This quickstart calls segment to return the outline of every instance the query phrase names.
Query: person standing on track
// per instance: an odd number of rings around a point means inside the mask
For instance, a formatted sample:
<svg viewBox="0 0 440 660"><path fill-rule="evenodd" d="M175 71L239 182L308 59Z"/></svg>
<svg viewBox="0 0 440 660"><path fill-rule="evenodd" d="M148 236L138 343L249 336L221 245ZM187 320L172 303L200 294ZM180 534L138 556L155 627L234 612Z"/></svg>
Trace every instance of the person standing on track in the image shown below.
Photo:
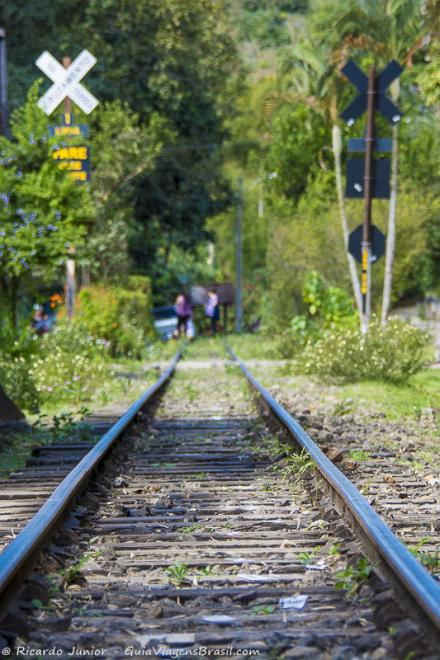
<svg viewBox="0 0 440 660"><path fill-rule="evenodd" d="M182 293L177 296L175 303L175 308L178 321L177 326L177 332L179 337L186 336L187 332L188 324L189 320L192 319L193 313L191 303L189 299L186 294Z"/></svg>
<svg viewBox="0 0 440 660"><path fill-rule="evenodd" d="M217 327L217 323L220 317L219 310L219 306L218 297L216 293L211 289L208 293L208 298L205 304L205 312L206 316L210 321L210 327L211 335L214 336L216 335Z"/></svg>

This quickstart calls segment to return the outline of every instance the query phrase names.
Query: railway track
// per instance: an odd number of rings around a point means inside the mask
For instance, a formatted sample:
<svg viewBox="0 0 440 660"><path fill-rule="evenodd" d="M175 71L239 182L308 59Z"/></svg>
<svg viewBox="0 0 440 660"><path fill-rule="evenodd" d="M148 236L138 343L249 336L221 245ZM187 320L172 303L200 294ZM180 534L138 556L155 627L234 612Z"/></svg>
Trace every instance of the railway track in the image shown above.
<svg viewBox="0 0 440 660"><path fill-rule="evenodd" d="M72 468L91 450L99 439L115 424L125 411L118 405L89 415L82 425L83 429L82 437L62 440L52 440L49 430L44 442L37 443L31 448L30 455L24 467L13 472L8 481L0 481L0 553L11 542L41 507L53 491L69 473Z"/></svg>
<svg viewBox="0 0 440 660"><path fill-rule="evenodd" d="M283 395L283 404L302 425L325 453L334 460L339 468L359 489L378 513L384 518L397 537L405 542L430 569L440 579L440 467L431 456L425 465L420 462L420 455L429 445L436 446L436 430L433 426L414 432L410 437L410 429L402 430L401 424L387 422L381 418L369 420L365 423L355 420L351 414L335 417L311 410L297 397L290 401Z"/></svg>
<svg viewBox="0 0 440 660"><path fill-rule="evenodd" d="M361 498L319 454L304 431L279 407L241 364L242 371L276 417L312 455L318 470L304 453L291 460L279 438L256 411L238 369L178 372L151 421L138 413L171 377L173 365L137 405L114 426L67 477L76 494L86 492L57 536L53 537L68 500L62 483L36 525L34 520L0 557L0 587L7 613L0 625L2 645L35 652L56 649L58 657L90 655L105 657L188 655L251 655L264 657L359 658L427 657L434 658L439 588L372 515L366 516ZM425 630L408 621L393 599L388 582L393 584L409 609L426 621ZM33 574L23 583L22 577L39 555L42 542L50 545ZM119 443L99 473L95 471L125 428L124 443ZM346 588L359 594L353 599L335 585L342 580ZM51 514L50 522L48 530L41 525ZM362 557L363 552L370 556L370 565ZM348 561L350 567L337 577ZM372 562L378 575L370 574ZM422 641L431 640L431 650ZM362 550L354 535L362 539Z"/></svg>

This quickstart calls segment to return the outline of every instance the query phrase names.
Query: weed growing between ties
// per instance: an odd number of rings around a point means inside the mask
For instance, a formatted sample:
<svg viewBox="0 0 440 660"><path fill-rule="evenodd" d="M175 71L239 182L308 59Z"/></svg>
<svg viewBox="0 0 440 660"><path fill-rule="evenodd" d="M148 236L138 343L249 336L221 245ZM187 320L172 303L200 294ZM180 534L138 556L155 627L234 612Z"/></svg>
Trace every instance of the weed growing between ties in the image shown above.
<svg viewBox="0 0 440 660"><path fill-rule="evenodd" d="M298 560L300 564L305 565L307 566L312 564L317 555L321 548L319 546L310 551L305 551L298 554Z"/></svg>
<svg viewBox="0 0 440 660"><path fill-rule="evenodd" d="M165 573L169 580L171 584L180 588L186 583L189 582L188 576L190 569L186 564L178 563L166 569Z"/></svg>
<svg viewBox="0 0 440 660"><path fill-rule="evenodd" d="M54 613L58 611L57 599L61 593L73 585L84 583L85 580L81 574L81 571L87 563L91 560L97 559L103 555L102 551L91 551L86 553L78 560L71 560L68 565L56 572L48 574L45 578L47 582L49 599L48 603L43 603L41 600L36 598L31 601L32 607L36 610L42 610ZM84 606L76 608L76 614L80 615L88 609Z"/></svg>
<svg viewBox="0 0 440 660"><path fill-rule="evenodd" d="M416 545L408 547L410 551L416 558L432 575L440 577L440 550L431 551L423 550L422 548L433 541L430 537L422 537Z"/></svg>
<svg viewBox="0 0 440 660"><path fill-rule="evenodd" d="M305 449L302 449L300 453L295 453L291 451L286 458L286 464L283 470L283 475L287 478L293 479L296 484L307 474L308 474L315 469L315 464L313 460Z"/></svg>
<svg viewBox="0 0 440 660"><path fill-rule="evenodd" d="M370 456L370 455L367 451L363 450L351 450L348 452L348 456L353 460L359 462L363 462L369 460Z"/></svg>
<svg viewBox="0 0 440 660"><path fill-rule="evenodd" d="M185 534L190 534L198 531L202 529L203 527L200 523L195 523L184 527L182 527L180 531Z"/></svg>
<svg viewBox="0 0 440 660"><path fill-rule="evenodd" d="M356 565L348 566L343 570L336 573L336 588L347 590L347 598L352 598L359 592L361 588L367 581L374 571L374 567L371 565L366 557L361 557L358 561Z"/></svg>
<svg viewBox="0 0 440 660"><path fill-rule="evenodd" d="M254 457L258 459L268 459L273 461L272 471L279 474L283 480L289 481L292 488L296 489L305 476L310 476L314 470L315 464L313 460L304 448L299 452L283 439L283 433L281 430L278 434L266 433L263 434L260 429L260 439L256 442L251 442L249 446ZM271 492L274 488L274 482L267 480L262 483L260 487L262 491Z"/></svg>
<svg viewBox="0 0 440 660"><path fill-rule="evenodd" d="M89 560L98 558L103 555L101 551L92 552L86 553L77 561L76 561L69 566L63 569L59 573L63 581L62 585L64 589L65 588L77 582L81 577L81 570Z"/></svg>

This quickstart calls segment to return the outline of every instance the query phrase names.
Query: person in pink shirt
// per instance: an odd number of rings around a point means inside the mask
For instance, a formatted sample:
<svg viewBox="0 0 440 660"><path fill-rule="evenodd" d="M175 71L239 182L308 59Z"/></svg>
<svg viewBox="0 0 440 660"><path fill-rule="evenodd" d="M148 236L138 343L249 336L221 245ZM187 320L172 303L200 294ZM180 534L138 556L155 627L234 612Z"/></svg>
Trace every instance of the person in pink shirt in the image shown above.
<svg viewBox="0 0 440 660"><path fill-rule="evenodd" d="M177 296L175 303L175 309L178 320L177 327L178 336L186 336L187 332L187 328L189 320L193 318L193 312L190 299L186 295L182 293Z"/></svg>

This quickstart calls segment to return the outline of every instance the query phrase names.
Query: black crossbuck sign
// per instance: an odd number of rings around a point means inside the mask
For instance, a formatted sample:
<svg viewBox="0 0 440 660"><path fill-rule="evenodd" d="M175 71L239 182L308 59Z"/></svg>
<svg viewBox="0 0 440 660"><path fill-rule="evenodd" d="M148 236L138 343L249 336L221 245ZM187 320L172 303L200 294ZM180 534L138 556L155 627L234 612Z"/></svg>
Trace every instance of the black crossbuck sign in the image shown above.
<svg viewBox="0 0 440 660"><path fill-rule="evenodd" d="M401 73L403 69L398 62L393 59L377 77L376 82L376 108L393 126L402 119L402 114L399 109L385 94L386 89ZM352 59L342 68L342 72L359 91L360 93L344 111L340 117L351 127L357 119L366 111L367 107L368 78Z"/></svg>
<svg viewBox="0 0 440 660"><path fill-rule="evenodd" d="M403 68L393 59L376 78L375 91L375 108L393 125L401 120L402 114L392 101L384 95L388 87L400 74ZM341 118L350 126L366 111L368 94L368 78L352 59L342 68L342 73L347 76L360 93L341 114ZM364 194L363 180L364 176L364 160L352 159L347 159L346 198L362 198ZM388 160L373 159L372 166L373 174L372 197L377 198L388 199L390 192L389 180L390 176L390 164ZM374 138L374 152L391 152L393 142L388 138ZM365 152L365 138L351 138L348 147L349 152Z"/></svg>

